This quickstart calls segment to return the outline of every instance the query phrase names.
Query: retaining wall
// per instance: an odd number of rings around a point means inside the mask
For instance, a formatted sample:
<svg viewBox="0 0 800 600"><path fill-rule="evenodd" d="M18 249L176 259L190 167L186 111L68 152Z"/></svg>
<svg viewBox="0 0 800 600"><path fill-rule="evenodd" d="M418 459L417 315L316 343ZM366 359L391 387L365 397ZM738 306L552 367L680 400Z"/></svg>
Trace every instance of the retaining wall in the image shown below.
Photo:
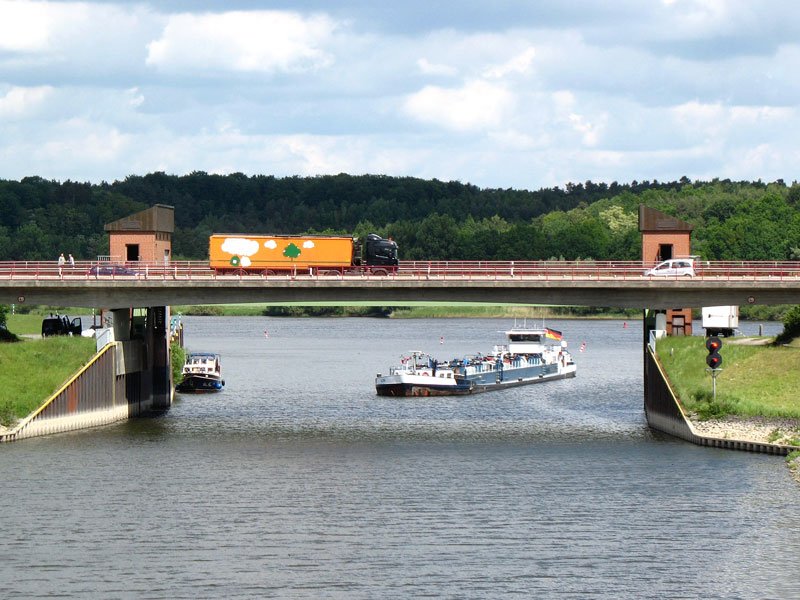
<svg viewBox="0 0 800 600"><path fill-rule="evenodd" d="M39 409L18 423L14 428L0 436L0 442L18 440L31 437L75 430L104 425L139 415L152 408L152 373L141 370L141 362L136 358L143 354L140 342L118 342L108 344L84 367L43 403Z"/></svg>
<svg viewBox="0 0 800 600"><path fill-rule="evenodd" d="M799 449L794 446L703 436L695 432L690 421L683 411L651 346L647 343L645 347L644 368L645 402L644 407L648 424L654 429L699 445L771 454L784 455Z"/></svg>

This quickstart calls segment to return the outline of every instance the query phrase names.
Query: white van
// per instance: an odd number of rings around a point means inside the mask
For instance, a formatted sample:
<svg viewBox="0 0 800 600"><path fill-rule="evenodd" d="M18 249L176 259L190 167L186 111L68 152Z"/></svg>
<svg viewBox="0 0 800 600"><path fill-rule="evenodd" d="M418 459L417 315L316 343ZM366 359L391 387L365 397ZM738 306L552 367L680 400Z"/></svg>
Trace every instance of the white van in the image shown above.
<svg viewBox="0 0 800 600"><path fill-rule="evenodd" d="M674 258L660 263L654 267L644 272L644 276L689 276L693 277L695 274L694 263L694 259L690 258Z"/></svg>

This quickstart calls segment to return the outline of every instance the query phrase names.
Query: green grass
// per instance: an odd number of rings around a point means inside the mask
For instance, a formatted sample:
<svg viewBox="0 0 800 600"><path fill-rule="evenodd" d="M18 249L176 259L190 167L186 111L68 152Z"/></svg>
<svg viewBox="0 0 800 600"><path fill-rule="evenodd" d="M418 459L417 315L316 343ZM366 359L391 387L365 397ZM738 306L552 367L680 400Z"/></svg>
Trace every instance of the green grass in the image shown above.
<svg viewBox="0 0 800 600"><path fill-rule="evenodd" d="M548 307L533 305L504 304L492 305L481 303L457 303L445 304L419 301L405 303L392 309L391 318L555 318L622 318L633 320L641 317L640 311L602 312L598 314L586 314L585 309L565 307ZM280 303L205 305L193 305L173 306L171 310L173 315L214 316L264 316L267 307L300 307L307 306L314 307L339 306L338 302L305 303ZM366 306L384 306L373 302L353 302L350 307L355 315L360 316Z"/></svg>
<svg viewBox="0 0 800 600"><path fill-rule="evenodd" d="M704 337L670 337L659 340L657 344L658 355L676 394L687 411L697 413L700 418L717 418L728 414L746 416L761 416L777 418L800 418L800 350L799 346L758 346L734 344L732 340L723 340L723 346L720 353L723 357L722 369L717 378L717 397L715 402L712 397L712 379L706 368L705 359L707 355Z"/></svg>
<svg viewBox="0 0 800 600"><path fill-rule="evenodd" d="M95 339L59 336L38 340L0 344L0 423L7 426L16 420L25 417L37 408L75 373L79 368L87 363L95 353Z"/></svg>
<svg viewBox="0 0 800 600"><path fill-rule="evenodd" d="M43 319L50 316L50 314L68 315L70 319L80 315L83 319L83 327L91 326L91 309L83 308L72 308L56 307L38 306L30 308L30 312L22 314L18 312L14 314L8 314L7 319L7 326L8 330L18 335L24 335L41 334L41 324ZM90 315L88 323L86 315Z"/></svg>
<svg viewBox="0 0 800 600"><path fill-rule="evenodd" d="M18 335L40 334L42 321L44 317L37 314L16 314L7 316L7 326L8 330Z"/></svg>

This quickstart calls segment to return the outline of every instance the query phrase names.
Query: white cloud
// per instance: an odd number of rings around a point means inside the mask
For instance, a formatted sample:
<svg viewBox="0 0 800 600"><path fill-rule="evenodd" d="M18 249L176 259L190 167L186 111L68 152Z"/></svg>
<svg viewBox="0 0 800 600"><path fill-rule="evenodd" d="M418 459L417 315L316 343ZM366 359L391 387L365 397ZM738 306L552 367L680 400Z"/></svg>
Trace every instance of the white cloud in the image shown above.
<svg viewBox="0 0 800 600"><path fill-rule="evenodd" d="M432 63L425 58L421 58L417 60L417 65L421 73L428 75L453 77L458 74L458 69L452 66L444 64L436 64Z"/></svg>
<svg viewBox="0 0 800 600"><path fill-rule="evenodd" d="M581 134L582 143L587 146L596 146L599 141L599 137L603 130L607 117L601 114L594 122L582 115L573 113L569 115L569 121L575 131Z"/></svg>
<svg viewBox="0 0 800 600"><path fill-rule="evenodd" d="M308 240L304 242L303 241L302 247L305 249L310 249L315 247L314 241Z"/></svg>
<svg viewBox="0 0 800 600"><path fill-rule="evenodd" d="M50 38L51 28L54 18L53 7L41 2L23 2L12 0L0 0L0 50L15 52L38 52L46 49Z"/></svg>
<svg viewBox="0 0 800 600"><path fill-rule="evenodd" d="M480 130L499 126L514 107L515 101L513 94L503 86L478 80L465 83L461 88L446 88L435 86L428 86L407 98L404 104L404 112L418 121L435 124L445 128L460 131Z"/></svg>
<svg viewBox="0 0 800 600"><path fill-rule="evenodd" d="M222 251L232 255L238 255L244 257L248 257L258 252L259 246L258 241L245 238L226 238L221 246Z"/></svg>
<svg viewBox="0 0 800 600"><path fill-rule="evenodd" d="M264 247L268 249L273 250L277 247L277 243L273 240L269 240L264 243Z"/></svg>
<svg viewBox="0 0 800 600"><path fill-rule="evenodd" d="M6 119L17 118L35 113L38 107L42 105L53 93L53 88L50 86L38 86L36 87L13 87L4 95L0 97L0 118Z"/></svg>
<svg viewBox="0 0 800 600"><path fill-rule="evenodd" d="M513 57L505 63L500 65L490 67L484 72L484 76L491 79L501 79L511 74L524 74L530 71L534 59L536 55L536 51L534 47L529 47L521 53Z"/></svg>
<svg viewBox="0 0 800 600"><path fill-rule="evenodd" d="M798 157L794 133L800 129L800 82L793 75L800 67L800 4L778 0L766 11L742 0L666 0L662 2L582 3L580 9L562 2L518 3L513 10L488 3L473 3L458 14L433 5L423 21L414 10L415 4L397 4L391 12L344 3L314 3L323 12L251 10L252 0L230 0L220 12L200 12L191 3L28 1L0 0L0 177L17 178L36 173L49 178L105 180L153 171L305 175L345 172L437 177L500 187L558 185L570 181L715 176L793 179ZM176 5L191 7L180 13L169 12Z"/></svg>
<svg viewBox="0 0 800 600"><path fill-rule="evenodd" d="M133 108L138 108L144 103L145 99L144 95L140 93L139 87L132 87L126 91L129 99L129 105Z"/></svg>
<svg viewBox="0 0 800 600"><path fill-rule="evenodd" d="M162 70L174 71L189 70L196 71L285 72L306 71L329 66L334 58L323 49L338 25L327 16L305 16L295 13L275 11L235 11L226 13L180 14L170 16L160 38L148 44L146 63Z"/></svg>

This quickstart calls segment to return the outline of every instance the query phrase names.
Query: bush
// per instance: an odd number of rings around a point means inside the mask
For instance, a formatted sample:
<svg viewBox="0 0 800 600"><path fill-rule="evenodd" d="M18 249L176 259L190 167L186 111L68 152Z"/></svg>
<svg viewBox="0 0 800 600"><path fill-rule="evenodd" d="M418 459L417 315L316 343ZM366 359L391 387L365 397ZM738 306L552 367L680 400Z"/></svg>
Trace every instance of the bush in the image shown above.
<svg viewBox="0 0 800 600"><path fill-rule="evenodd" d="M172 342L169 348L170 352L171 372L172 370L173 383L176 385L182 381L182 369L186 359L186 353L184 348L177 342Z"/></svg>
<svg viewBox="0 0 800 600"><path fill-rule="evenodd" d="M184 314L192 316L223 316L223 309L218 306L196 305L198 306L188 306Z"/></svg>
<svg viewBox="0 0 800 600"><path fill-rule="evenodd" d="M775 342L777 344L782 344L787 343L800 336L800 304L790 309L785 315L783 320L784 330L776 337Z"/></svg>
<svg viewBox="0 0 800 600"><path fill-rule="evenodd" d="M0 425L7 427L9 427L14 424L17 420L12 406L10 400L3 400L0 404Z"/></svg>
<svg viewBox="0 0 800 600"><path fill-rule="evenodd" d="M701 390L696 390L693 395L693 399L695 403L694 407L699 420L718 419L730 414L736 414L736 407L729 401L718 398L714 399L712 392L708 390L703 389Z"/></svg>

